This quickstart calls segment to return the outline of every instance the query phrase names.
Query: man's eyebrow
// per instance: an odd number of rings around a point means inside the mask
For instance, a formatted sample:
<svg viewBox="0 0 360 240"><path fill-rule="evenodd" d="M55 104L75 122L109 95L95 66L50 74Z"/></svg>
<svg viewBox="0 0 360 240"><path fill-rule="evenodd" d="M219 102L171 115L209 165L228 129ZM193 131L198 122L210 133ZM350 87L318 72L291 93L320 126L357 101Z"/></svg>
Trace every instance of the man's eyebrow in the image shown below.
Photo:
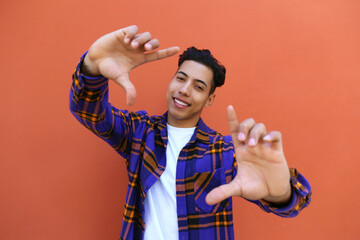
<svg viewBox="0 0 360 240"><path fill-rule="evenodd" d="M180 71L176 72L184 75L187 77L189 76L185 73L186 72Z"/></svg>
<svg viewBox="0 0 360 240"><path fill-rule="evenodd" d="M207 86L207 85L204 81L199 79L195 79L195 81L200 83L204 85L205 85L206 88Z"/></svg>
<svg viewBox="0 0 360 240"><path fill-rule="evenodd" d="M207 83L206 85L205 81L199 79L195 79L195 81L200 83L204 85L206 86L204 87L207 87ZM184 75L185 77L189 77L188 76L185 72L181 71L179 71L176 73Z"/></svg>

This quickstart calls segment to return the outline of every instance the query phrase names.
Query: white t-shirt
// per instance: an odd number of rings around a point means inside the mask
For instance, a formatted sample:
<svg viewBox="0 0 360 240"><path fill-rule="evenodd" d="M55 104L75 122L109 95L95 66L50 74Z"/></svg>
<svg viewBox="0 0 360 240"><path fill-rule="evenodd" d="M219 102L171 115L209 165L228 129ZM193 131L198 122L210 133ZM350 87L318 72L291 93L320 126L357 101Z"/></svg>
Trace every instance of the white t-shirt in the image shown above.
<svg viewBox="0 0 360 240"><path fill-rule="evenodd" d="M181 128L173 127L167 124L168 138L168 142L166 152L166 167L162 175L148 191L145 198L145 215L144 213L145 229L144 240L178 240L178 235L177 208L176 203L176 169L178 157L182 149L189 141L194 132L195 128Z"/></svg>

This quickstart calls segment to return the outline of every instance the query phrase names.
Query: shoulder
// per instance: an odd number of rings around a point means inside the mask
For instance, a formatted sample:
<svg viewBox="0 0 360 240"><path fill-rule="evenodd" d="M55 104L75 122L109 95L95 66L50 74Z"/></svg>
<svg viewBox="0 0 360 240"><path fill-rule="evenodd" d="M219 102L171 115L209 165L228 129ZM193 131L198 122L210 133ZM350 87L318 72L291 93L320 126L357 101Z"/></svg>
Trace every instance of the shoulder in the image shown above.
<svg viewBox="0 0 360 240"><path fill-rule="evenodd" d="M120 114L128 121L134 124L134 125L145 124L153 127L158 126L166 127L166 113L162 115L149 115L147 111L143 110L134 112L132 111L124 110L120 110Z"/></svg>
<svg viewBox="0 0 360 240"><path fill-rule="evenodd" d="M118 110L118 111L114 113L117 114L121 116L125 120L131 122L141 122L148 121L149 117L148 113L144 110L139 111L135 112L127 110Z"/></svg>
<svg viewBox="0 0 360 240"><path fill-rule="evenodd" d="M227 146L227 145L232 146L232 137L229 135L223 135L219 132L208 127L207 126L208 131L209 139L210 144L218 144L220 143Z"/></svg>

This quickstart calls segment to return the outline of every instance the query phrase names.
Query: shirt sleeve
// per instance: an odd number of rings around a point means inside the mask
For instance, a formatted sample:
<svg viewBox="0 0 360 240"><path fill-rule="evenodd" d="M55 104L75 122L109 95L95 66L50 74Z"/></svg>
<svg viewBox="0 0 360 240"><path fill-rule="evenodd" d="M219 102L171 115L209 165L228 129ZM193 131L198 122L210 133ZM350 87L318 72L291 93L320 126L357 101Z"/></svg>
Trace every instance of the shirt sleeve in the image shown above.
<svg viewBox="0 0 360 240"><path fill-rule="evenodd" d="M83 125L109 144L126 160L128 159L131 151L131 143L135 128L143 119L145 114L141 114L123 110L119 110L113 106L108 101L109 88L108 85L108 79L102 76L92 77L87 76L81 73L80 70L81 65L87 53L85 53L81 58L72 77L73 80L70 92L70 110L77 120Z"/></svg>
<svg viewBox="0 0 360 240"><path fill-rule="evenodd" d="M297 216L299 212L310 204L311 198L311 187L308 181L295 169L291 168L290 171L291 180L290 181L292 190L292 194L291 199L288 205L279 207L273 206L270 203L263 200L252 201L261 207L265 211L283 217L293 217Z"/></svg>

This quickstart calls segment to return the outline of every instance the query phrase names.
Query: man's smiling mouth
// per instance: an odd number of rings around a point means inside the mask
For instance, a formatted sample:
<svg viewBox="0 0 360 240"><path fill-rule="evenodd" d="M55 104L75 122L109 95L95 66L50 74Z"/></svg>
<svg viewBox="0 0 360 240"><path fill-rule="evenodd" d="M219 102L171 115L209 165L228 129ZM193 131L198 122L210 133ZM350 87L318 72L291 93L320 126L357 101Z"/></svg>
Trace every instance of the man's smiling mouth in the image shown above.
<svg viewBox="0 0 360 240"><path fill-rule="evenodd" d="M176 98L174 98L175 103L176 103L182 106L189 106L191 105L187 103L180 100Z"/></svg>

